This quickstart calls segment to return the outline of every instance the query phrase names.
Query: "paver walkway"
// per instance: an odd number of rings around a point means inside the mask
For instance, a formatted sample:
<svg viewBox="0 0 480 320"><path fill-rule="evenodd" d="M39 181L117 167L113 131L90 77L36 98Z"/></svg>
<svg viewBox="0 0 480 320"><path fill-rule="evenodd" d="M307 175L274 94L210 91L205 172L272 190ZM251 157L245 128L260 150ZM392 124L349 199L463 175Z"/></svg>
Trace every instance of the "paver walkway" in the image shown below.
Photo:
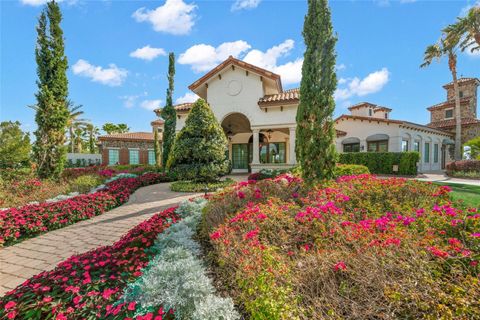
<svg viewBox="0 0 480 320"><path fill-rule="evenodd" d="M190 193L178 193L170 191L169 183L163 183L140 188L132 195L127 203L106 213L88 220L82 221L67 227L50 232L9 247L0 248L0 297L29 278L45 270L51 270L60 262L75 254L80 254L101 246L110 245L118 240L132 228L150 217L155 213L172 206L196 194Z"/></svg>

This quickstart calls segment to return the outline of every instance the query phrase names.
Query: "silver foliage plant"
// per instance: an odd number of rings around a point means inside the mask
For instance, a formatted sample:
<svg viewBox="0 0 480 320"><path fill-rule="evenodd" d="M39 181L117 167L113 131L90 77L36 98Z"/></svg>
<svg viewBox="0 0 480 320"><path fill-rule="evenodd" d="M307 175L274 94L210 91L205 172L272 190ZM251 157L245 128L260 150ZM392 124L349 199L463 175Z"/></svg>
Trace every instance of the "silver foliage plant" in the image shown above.
<svg viewBox="0 0 480 320"><path fill-rule="evenodd" d="M175 212L183 218L164 232L159 234L153 247L157 254L144 271L141 277L127 287L124 296L124 302L136 301L141 307L137 309L137 315L142 315L152 308L161 305L166 311L174 310L176 319L187 320L235 320L240 319L231 299L216 296L214 287L210 278L207 277L207 271L200 258L200 245L192 239L200 219L202 210L207 201L201 197L191 201L183 201Z"/></svg>

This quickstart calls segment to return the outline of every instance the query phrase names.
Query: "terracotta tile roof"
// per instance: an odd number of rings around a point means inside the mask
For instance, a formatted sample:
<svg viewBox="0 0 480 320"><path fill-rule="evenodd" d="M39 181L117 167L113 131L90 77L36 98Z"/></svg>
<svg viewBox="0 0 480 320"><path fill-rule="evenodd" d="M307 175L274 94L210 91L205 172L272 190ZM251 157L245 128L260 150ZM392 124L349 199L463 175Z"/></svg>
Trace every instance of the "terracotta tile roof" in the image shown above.
<svg viewBox="0 0 480 320"><path fill-rule="evenodd" d="M277 82L278 91L282 91L281 79L279 75L265 69L258 67L235 58L233 56L229 56L226 60L197 80L188 87L189 89L193 91L212 77L217 73L229 65L235 65L242 68L265 77L273 80Z"/></svg>
<svg viewBox="0 0 480 320"><path fill-rule="evenodd" d="M429 123L427 126L433 128L445 128L443 129L455 127L456 123L456 119L451 119L449 120L445 120L434 122ZM480 124L480 120L472 118L462 118L461 121L461 126L465 125Z"/></svg>
<svg viewBox="0 0 480 320"><path fill-rule="evenodd" d="M456 106L455 105L455 101L454 100L448 101L447 101L433 105L427 108L428 111L431 111L443 109ZM460 101L461 104L466 104L470 102L471 98L472 97L464 97L466 98L461 98Z"/></svg>
<svg viewBox="0 0 480 320"><path fill-rule="evenodd" d="M366 121L376 121L385 123L390 124L396 124L403 127L415 129L419 130L432 132L438 134L449 136L451 136L451 133L445 132L441 130L427 126L405 121L389 119L370 117L360 116L346 115L342 115L334 120L336 124L341 120L349 120L347 119Z"/></svg>
<svg viewBox="0 0 480 320"><path fill-rule="evenodd" d="M462 77L464 78L460 78L457 80L459 85L463 85L471 82L475 82L478 84L480 84L480 80L478 78L466 77ZM447 89L448 88L452 86L453 86L453 81L444 85L443 88Z"/></svg>
<svg viewBox="0 0 480 320"><path fill-rule="evenodd" d="M375 108L379 106L376 105L368 102L361 102L359 103L358 103L349 107L348 110L352 110L367 107L371 107Z"/></svg>
<svg viewBox="0 0 480 320"><path fill-rule="evenodd" d="M165 121L162 119L157 119L151 122L152 127L153 126L156 125L160 125L164 124Z"/></svg>
<svg viewBox="0 0 480 320"><path fill-rule="evenodd" d="M403 121L388 119L372 117L361 116L347 115L342 115L333 121L338 122L339 120L346 119L358 120L367 121L374 121L387 123L398 124L402 124L405 122Z"/></svg>
<svg viewBox="0 0 480 320"><path fill-rule="evenodd" d="M191 109L194 103L181 103L183 104L179 104L174 106L175 110L180 111L187 111Z"/></svg>
<svg viewBox="0 0 480 320"><path fill-rule="evenodd" d="M374 113L377 112L381 111L390 112L392 111L392 109L387 107L377 106L376 108L375 106Z"/></svg>
<svg viewBox="0 0 480 320"><path fill-rule="evenodd" d="M294 88L296 89L290 89L280 93L275 94L267 95L259 99L258 104L260 106L275 104L284 103L295 103L299 101L299 88Z"/></svg>
<svg viewBox="0 0 480 320"><path fill-rule="evenodd" d="M154 139L154 134L151 132L129 132L127 133L112 134L108 135L100 136L98 138L100 141L105 140L112 140L133 141L153 141Z"/></svg>

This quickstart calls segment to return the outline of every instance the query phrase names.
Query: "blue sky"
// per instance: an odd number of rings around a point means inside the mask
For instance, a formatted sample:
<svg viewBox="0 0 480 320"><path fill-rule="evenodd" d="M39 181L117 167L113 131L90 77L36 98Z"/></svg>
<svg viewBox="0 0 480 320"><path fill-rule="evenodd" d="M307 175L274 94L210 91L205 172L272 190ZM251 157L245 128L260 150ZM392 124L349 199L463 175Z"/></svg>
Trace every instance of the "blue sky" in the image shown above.
<svg viewBox="0 0 480 320"><path fill-rule="evenodd" d="M304 47L301 34L306 5L306 1L273 1L261 0L209 1L173 0L163 1L105 1L65 0L60 4L64 15L63 28L66 40L66 52L70 67L68 71L70 98L77 104L82 104L87 118L100 127L104 122L127 123L133 131L150 131L149 122L155 118L151 109L164 104L165 98L168 52L173 51L177 57L174 99L179 102L191 99L187 86L230 54L281 74L286 88L298 87ZM425 47L439 39L441 28L452 22L470 6L480 3L472 0L460 1L383 0L373 1L331 1L333 24L338 35L337 58L339 84L336 96L337 105L335 115L346 113L347 106L364 100L393 108L392 118L412 121L425 124L429 122L428 106L445 100L445 93L441 86L452 80L445 60L426 69L419 69ZM35 104L36 72L34 57L37 18L42 8L43 0L1 0L0 120L19 120L26 131L35 130L34 113L27 105ZM459 75L480 77L480 56L461 53L458 60Z"/></svg>

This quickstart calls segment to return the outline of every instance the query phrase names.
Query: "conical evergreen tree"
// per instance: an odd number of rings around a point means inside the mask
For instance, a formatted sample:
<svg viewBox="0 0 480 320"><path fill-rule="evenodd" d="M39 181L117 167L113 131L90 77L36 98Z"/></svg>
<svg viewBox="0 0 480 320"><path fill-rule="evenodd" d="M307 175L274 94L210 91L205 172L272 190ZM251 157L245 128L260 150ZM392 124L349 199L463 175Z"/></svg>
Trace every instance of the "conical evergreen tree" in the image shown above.
<svg viewBox="0 0 480 320"><path fill-rule="evenodd" d="M66 75L68 64L64 51L64 43L63 32L60 26L62 18L59 6L56 2L51 1L40 15L37 28L37 44L35 52L36 56L38 81L37 80L38 92L36 96L37 101L35 118L37 126L35 133L36 139L33 149L34 155L37 165L37 173L42 178L58 178L62 173L66 159L65 134L68 118L68 81Z"/></svg>
<svg viewBox="0 0 480 320"><path fill-rule="evenodd" d="M159 167L162 166L162 162L161 151L158 134L158 130L156 129L155 128L154 135L154 151L155 161L155 165Z"/></svg>
<svg viewBox="0 0 480 320"><path fill-rule="evenodd" d="M175 57L173 51L169 54L168 81L169 85L167 89L166 106L162 111L161 115L165 122L164 124L163 141L163 163L166 163L169 157L171 148L175 138L176 126L176 112L173 106L173 102L172 98L174 89L175 61Z"/></svg>
<svg viewBox="0 0 480 320"><path fill-rule="evenodd" d="M297 157L302 167L303 175L308 183L316 180L333 178L335 166L338 157L335 147L335 131L332 117L334 112L335 104L333 95L337 84L335 69L336 59L335 47L337 39L334 33L331 21L331 16L327 0L308 0L308 12L305 18L303 34L306 48L302 70L302 79L300 89L300 103L297 111L296 148Z"/></svg>
<svg viewBox="0 0 480 320"><path fill-rule="evenodd" d="M179 180L189 180L206 182L215 180L219 177L228 173L229 167L229 162L225 155L228 149L228 141L222 128L208 105L203 99L199 99L194 104L186 120L185 125L176 138L167 164L167 168L178 176Z"/></svg>

